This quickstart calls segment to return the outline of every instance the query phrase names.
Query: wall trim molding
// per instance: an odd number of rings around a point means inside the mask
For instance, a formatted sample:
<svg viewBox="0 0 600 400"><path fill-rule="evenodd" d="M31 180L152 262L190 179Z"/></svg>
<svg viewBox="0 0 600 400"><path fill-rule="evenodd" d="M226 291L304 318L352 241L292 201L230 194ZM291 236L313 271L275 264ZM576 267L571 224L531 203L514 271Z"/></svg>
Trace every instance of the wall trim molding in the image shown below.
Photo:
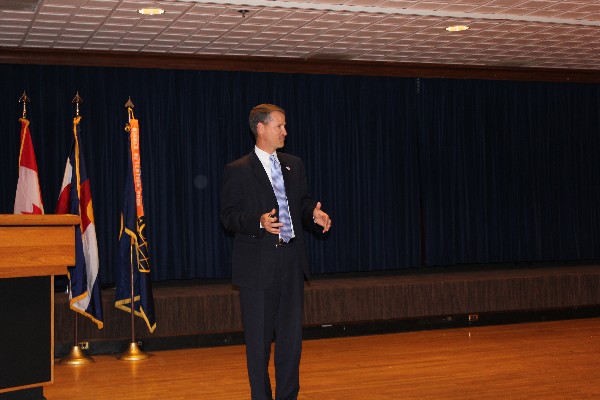
<svg viewBox="0 0 600 400"><path fill-rule="evenodd" d="M0 48L0 63L8 64L57 65L170 69L235 71L258 72L321 74L346 75L465 79L560 82L583 83L600 83L600 70L543 69L518 67L493 67L433 64L418 64L315 59L297 59L262 57L211 56L153 53L141 53L40 49Z"/></svg>

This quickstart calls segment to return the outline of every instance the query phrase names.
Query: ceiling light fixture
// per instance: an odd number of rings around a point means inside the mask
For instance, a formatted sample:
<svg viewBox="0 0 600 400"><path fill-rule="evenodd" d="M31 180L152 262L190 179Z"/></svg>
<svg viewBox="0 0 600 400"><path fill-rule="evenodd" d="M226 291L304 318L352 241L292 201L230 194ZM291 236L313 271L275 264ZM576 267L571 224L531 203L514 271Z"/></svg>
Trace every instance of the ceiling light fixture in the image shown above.
<svg viewBox="0 0 600 400"><path fill-rule="evenodd" d="M165 11L164 9L158 8L141 8L143 9L139 9L138 12L143 15L159 15L164 13Z"/></svg>
<svg viewBox="0 0 600 400"><path fill-rule="evenodd" d="M464 31L469 29L469 26L463 25L453 25L455 26L450 26L446 28L447 31L452 32L457 32Z"/></svg>

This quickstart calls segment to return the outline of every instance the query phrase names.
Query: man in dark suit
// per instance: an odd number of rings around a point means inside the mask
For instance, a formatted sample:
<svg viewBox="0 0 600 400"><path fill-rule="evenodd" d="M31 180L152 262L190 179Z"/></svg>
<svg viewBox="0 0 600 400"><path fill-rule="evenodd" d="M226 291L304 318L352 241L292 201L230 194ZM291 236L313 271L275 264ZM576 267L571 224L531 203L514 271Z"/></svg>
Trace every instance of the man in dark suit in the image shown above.
<svg viewBox="0 0 600 400"><path fill-rule="evenodd" d="M285 110L270 104L261 104L250 110L249 123L256 140L256 146L249 154L227 165L224 171L221 198L221 219L225 228L235 233L232 257L232 281L240 290L240 299L246 346L247 364L252 400L272 400L272 392L268 370L271 350L271 341L275 340L276 400L296 400L299 390L299 368L302 344L302 326L304 291L304 278L309 278L309 267L302 227L317 228L323 232L329 231L331 219L321 208L321 204L310 197L304 165L298 157L276 151L283 147L287 133L285 126Z"/></svg>

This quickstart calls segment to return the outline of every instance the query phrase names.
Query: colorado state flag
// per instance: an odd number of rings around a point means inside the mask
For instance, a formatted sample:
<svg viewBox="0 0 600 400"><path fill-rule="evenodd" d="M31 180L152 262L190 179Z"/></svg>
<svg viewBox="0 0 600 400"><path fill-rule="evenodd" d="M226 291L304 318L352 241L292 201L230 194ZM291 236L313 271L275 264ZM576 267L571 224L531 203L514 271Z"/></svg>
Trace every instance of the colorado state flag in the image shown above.
<svg viewBox="0 0 600 400"><path fill-rule="evenodd" d="M76 265L69 268L70 294L70 307L75 311L89 318L96 323L99 329L103 329L103 317L101 295L99 280L99 261L91 193L90 182L87 176L84 161L80 151L80 129L79 124L81 117L77 116L73 121L73 129L74 139L69 157L68 157L56 212L58 214L72 214L79 215L81 219L80 225L76 226L75 238L76 250Z"/></svg>

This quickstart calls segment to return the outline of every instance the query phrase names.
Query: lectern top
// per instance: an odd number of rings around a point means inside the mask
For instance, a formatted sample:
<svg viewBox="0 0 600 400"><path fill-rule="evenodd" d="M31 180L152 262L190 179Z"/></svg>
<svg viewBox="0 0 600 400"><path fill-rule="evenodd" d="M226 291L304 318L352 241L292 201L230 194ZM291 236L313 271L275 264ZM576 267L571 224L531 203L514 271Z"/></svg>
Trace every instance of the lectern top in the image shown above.
<svg viewBox="0 0 600 400"><path fill-rule="evenodd" d="M0 278L10 278L66 274L68 266L75 265L75 226L81 221L77 215L42 215L0 214Z"/></svg>
<svg viewBox="0 0 600 400"><path fill-rule="evenodd" d="M76 225L80 224L80 216L69 214L46 214L42 215L24 214L0 214L0 226L53 226Z"/></svg>

